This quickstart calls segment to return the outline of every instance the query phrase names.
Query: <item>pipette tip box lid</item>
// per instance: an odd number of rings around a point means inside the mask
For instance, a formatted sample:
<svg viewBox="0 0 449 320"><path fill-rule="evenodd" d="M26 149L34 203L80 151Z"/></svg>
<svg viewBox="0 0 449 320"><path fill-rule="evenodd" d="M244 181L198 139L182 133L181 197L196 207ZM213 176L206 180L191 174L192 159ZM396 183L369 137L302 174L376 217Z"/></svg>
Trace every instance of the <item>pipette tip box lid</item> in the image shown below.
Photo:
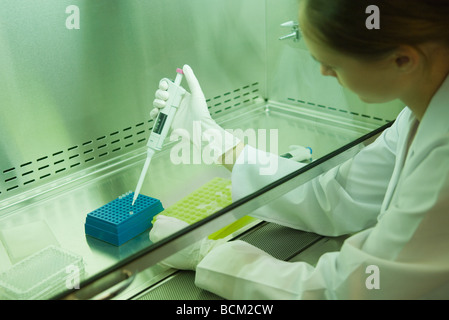
<svg viewBox="0 0 449 320"><path fill-rule="evenodd" d="M85 225L85 234L104 241L114 245L119 246L133 238L148 229L152 226L152 220L154 216L164 210L160 200L140 194L133 206L132 204L134 192L129 192L120 196L112 201L93 211L87 214Z"/></svg>

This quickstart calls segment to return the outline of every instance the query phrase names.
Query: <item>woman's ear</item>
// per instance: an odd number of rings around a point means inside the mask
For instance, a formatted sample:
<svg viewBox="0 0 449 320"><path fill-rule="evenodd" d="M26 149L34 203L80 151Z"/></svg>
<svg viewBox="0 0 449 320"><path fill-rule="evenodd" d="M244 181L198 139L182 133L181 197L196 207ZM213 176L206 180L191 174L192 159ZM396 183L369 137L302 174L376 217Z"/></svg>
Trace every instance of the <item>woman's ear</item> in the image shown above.
<svg viewBox="0 0 449 320"><path fill-rule="evenodd" d="M396 65L400 68L406 67L410 62L410 58L407 56L399 56L401 57L397 57L395 61L396 61Z"/></svg>
<svg viewBox="0 0 449 320"><path fill-rule="evenodd" d="M401 46L396 50L395 55L395 63L397 68L402 72L408 73L415 70L419 64L423 56L419 53L418 49L411 46Z"/></svg>

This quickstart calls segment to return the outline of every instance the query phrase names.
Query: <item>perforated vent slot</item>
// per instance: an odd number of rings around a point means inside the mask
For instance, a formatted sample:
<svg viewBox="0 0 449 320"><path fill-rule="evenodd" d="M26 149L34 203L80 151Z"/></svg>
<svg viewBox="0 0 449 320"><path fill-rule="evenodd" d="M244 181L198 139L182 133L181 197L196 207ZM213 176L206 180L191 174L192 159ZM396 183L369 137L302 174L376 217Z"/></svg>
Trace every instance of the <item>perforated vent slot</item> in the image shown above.
<svg viewBox="0 0 449 320"><path fill-rule="evenodd" d="M36 159L32 159L8 168L0 168L0 200L57 179L69 174L113 158L144 146L147 141L153 125L153 120L149 120L106 133L97 137L57 150L47 155L43 155ZM251 105L260 97L259 81L254 83L229 91L206 100L210 113L214 119L238 108Z"/></svg>
<svg viewBox="0 0 449 320"><path fill-rule="evenodd" d="M5 184L0 188L0 198L4 193L9 192L25 187L31 188L35 185L38 185L57 178L81 168L92 165L119 155L145 143L148 137L148 133L152 126L153 120L141 123L118 130L109 133L81 143L76 145L72 145L64 149L57 150L51 154L42 156L34 160L26 162L15 167L8 168L2 170L2 177Z"/></svg>
<svg viewBox="0 0 449 320"><path fill-rule="evenodd" d="M289 103L301 104L300 105L313 108L319 110L326 110L326 112L338 113L339 115L355 117L359 117L363 119L371 119L376 121L385 122L389 122L393 120L385 119L365 114L351 111L343 109L330 106L326 106L324 105L293 98L286 98Z"/></svg>
<svg viewBox="0 0 449 320"><path fill-rule="evenodd" d="M249 85L229 91L221 95L215 96L211 98L206 100L210 112L213 118L219 117L222 114L228 111L232 111L236 108L240 107L254 104L256 100L261 99L260 93L259 82L256 82Z"/></svg>

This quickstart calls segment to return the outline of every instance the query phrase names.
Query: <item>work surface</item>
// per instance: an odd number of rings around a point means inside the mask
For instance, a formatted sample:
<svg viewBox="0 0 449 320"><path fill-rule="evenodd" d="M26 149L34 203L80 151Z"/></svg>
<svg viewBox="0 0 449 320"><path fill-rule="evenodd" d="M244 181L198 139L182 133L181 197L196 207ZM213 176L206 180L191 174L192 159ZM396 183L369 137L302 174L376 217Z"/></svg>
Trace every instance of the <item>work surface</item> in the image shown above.
<svg viewBox="0 0 449 320"><path fill-rule="evenodd" d="M87 214L127 192L134 190L142 168L145 156L143 148L139 153L130 154L129 158L110 165L97 172L90 172L82 177L41 192L39 196L13 204L6 210L0 209L0 272L7 270L16 263L51 244L83 257L86 277L92 276L113 266L119 261L151 245L147 230L133 239L118 247L85 235L84 225ZM313 150L313 158L316 159L350 142L374 128L339 118L324 118L317 114L299 112L286 106L266 105L239 117L237 121L232 119L223 119L222 125L227 128L245 130L251 128L265 131L268 144L279 154L287 153L290 145L310 146ZM214 178L219 177L230 179L230 172L221 166L203 163L175 164L169 146L154 156L141 193L159 199L165 208L167 208ZM167 276L171 271L156 265L138 276L129 290L138 291ZM275 130L278 141L270 141L270 130Z"/></svg>

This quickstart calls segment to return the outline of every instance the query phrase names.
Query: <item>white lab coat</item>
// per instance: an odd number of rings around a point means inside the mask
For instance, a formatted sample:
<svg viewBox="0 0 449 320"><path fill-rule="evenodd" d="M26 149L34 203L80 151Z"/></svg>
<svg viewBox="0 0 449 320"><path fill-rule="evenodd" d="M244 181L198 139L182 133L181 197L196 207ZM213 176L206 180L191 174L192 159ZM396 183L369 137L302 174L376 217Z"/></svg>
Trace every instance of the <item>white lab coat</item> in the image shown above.
<svg viewBox="0 0 449 320"><path fill-rule="evenodd" d="M344 243L339 252L324 253L315 267L303 262L288 262L277 260L259 249L242 241L229 242L214 249L198 264L196 276L196 285L228 299L404 299L449 298L449 76L433 98L420 124L408 107L401 112L393 126L385 131L376 141L362 150L357 156L253 213L258 218L294 228L331 236L353 234ZM279 159L279 172L273 176L260 176L258 164L235 164L232 175L234 199L240 198L298 168L298 164L286 159ZM247 160L257 158L258 151L250 147L245 147Z"/></svg>

